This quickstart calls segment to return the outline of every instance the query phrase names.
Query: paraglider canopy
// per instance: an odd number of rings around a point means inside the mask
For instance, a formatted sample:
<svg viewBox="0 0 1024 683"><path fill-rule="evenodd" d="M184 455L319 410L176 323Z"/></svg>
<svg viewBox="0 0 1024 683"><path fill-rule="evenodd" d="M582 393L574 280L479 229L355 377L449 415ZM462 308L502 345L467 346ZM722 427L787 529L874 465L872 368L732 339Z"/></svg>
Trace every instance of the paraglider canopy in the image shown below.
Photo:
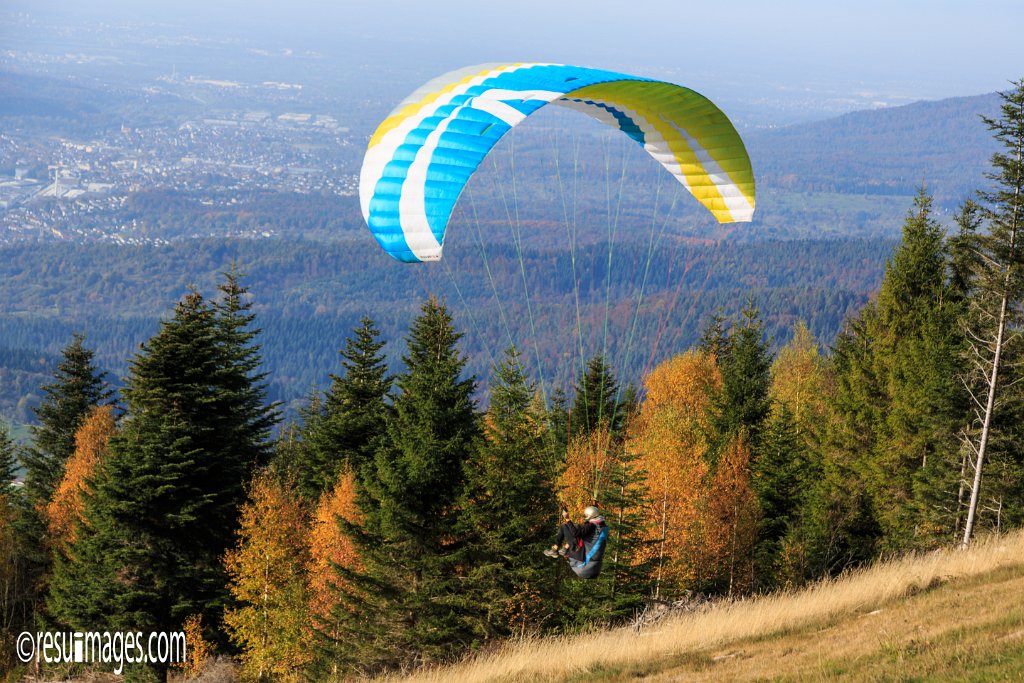
<svg viewBox="0 0 1024 683"><path fill-rule="evenodd" d="M457 199L480 162L505 133L549 102L580 111L629 135L681 182L722 223L751 221L755 208L755 187L750 161L741 139L728 118L707 98L683 86L604 70L553 64L513 64L469 67L440 76L413 92L381 123L370 140L360 175L360 204L368 226L385 251L403 262L433 261L441 257L446 227Z"/></svg>

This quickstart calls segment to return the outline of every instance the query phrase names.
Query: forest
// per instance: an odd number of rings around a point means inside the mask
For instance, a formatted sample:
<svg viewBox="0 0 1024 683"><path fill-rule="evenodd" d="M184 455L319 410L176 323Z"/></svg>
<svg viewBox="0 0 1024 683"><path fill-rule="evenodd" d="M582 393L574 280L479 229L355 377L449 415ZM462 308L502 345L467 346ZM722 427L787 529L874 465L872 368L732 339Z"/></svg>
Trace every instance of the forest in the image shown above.
<svg viewBox="0 0 1024 683"><path fill-rule="evenodd" d="M575 332L560 321L575 316L574 290L579 292L584 339L601 340L606 319L614 330L605 353L625 382L638 382L643 368L672 354L668 339L655 349L655 336L668 329L683 348L696 341L701 326L718 311L734 316L749 296L758 301L773 348L788 341L794 320L803 319L819 339L831 342L848 314L865 304L895 243L888 240L807 241L796 254L786 242L693 244L680 240L648 257L648 244L598 242L578 249L579 281L574 285L568 251L564 245L522 249L523 266L513 245L494 243L481 250L475 239L452 241L445 263L411 266L395 263L369 241L237 240L204 239L162 245L56 244L13 245L0 249L0 319L6 348L0 347L0 413L19 423L34 422L33 411L54 359L73 332L82 333L115 387L127 373L130 352L154 332L171 303L191 286L210 292L226 264L236 263L244 273L259 317L269 400L282 402L290 417L313 387L325 388L335 367L339 344L364 314L374 318L389 343L383 352L396 367L401 364L400 336L426 291L438 292L464 319L469 371L479 376L485 395L494 354L512 341L531 353L530 377L565 382L575 368L561 357L579 345ZM534 336L525 309L529 301L544 324ZM618 332L635 325L630 344ZM583 357L603 350L596 344ZM546 361L538 372L536 356Z"/></svg>
<svg viewBox="0 0 1024 683"><path fill-rule="evenodd" d="M874 296L848 314L827 352L797 314L787 343L771 347L756 296L746 296L739 311L710 315L691 344L672 339L671 353L628 382L601 353L591 353L569 381L543 388L528 373L528 349L505 344L494 350L486 405L478 400L479 377L460 347L472 310L432 295L414 299L419 311L404 331L387 331L365 314L348 331L326 388L310 393L293 420L267 397L274 368L263 356L258 300L234 267L180 298L128 360L125 383L116 391L85 337L72 333L42 389L30 446L0 435L0 670L60 677L85 673L77 663L26 666L14 660L14 637L23 630L184 631L190 644L182 675L195 676L215 657L231 656L245 680L339 680L447 662L524 635L564 633L625 623L645 605L704 596L737 598L804 584L899 552L970 544L975 536L1020 526L1024 512L1024 341L1024 265L1019 242L1024 209L1024 80L1002 96L1001 114L985 121L1001 149L992 158L992 186L958 208L952 233L937 219L931 194L920 190ZM573 518L596 503L611 532L599 577L577 580L561 558L547 557L562 506ZM128 666L131 680L163 680L172 673L166 662ZM400 345L400 364L383 353L385 343ZM26 469L23 486L12 485L17 464Z"/></svg>

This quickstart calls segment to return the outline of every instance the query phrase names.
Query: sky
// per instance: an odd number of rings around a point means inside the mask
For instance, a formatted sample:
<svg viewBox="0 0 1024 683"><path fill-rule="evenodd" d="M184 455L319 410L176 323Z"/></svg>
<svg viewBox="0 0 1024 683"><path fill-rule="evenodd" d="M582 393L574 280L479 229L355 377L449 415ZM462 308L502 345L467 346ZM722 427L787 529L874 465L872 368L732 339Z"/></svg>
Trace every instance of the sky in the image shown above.
<svg viewBox="0 0 1024 683"><path fill-rule="evenodd" d="M471 64L499 61L552 61L623 70L655 77L668 77L706 92L748 90L756 98L768 91L797 99L807 93L831 93L878 104L993 92L1024 75L1023 3L1018 0L934 1L905 0L841 2L806 0L695 2L663 0L520 0L500 4L465 0L334 0L155 0L4 0L4 10L65 17L77 21L157 21L195 32L233 36L242 40L320 51L364 68L368 78L386 78L395 63L422 65L425 73L433 74Z"/></svg>

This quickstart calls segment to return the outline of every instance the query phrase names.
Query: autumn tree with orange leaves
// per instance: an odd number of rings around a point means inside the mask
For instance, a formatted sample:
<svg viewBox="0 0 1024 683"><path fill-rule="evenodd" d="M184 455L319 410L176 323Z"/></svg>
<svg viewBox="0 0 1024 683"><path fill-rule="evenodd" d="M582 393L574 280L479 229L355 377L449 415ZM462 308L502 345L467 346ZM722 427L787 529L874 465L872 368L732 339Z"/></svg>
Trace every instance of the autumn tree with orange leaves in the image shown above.
<svg viewBox="0 0 1024 683"><path fill-rule="evenodd" d="M109 441L116 429L112 407L107 405L93 407L75 435L75 448L65 466L64 474L47 506L46 516L51 541L56 548L75 541L75 526L81 520L84 506L83 496L89 489L88 482L106 455Z"/></svg>
<svg viewBox="0 0 1024 683"><path fill-rule="evenodd" d="M751 453L744 437L740 434L730 440L720 455L705 500L697 513L704 540L702 561L697 566L696 585L705 590L732 595L746 593L752 588L754 576L754 555L759 517L757 496L751 486L750 465Z"/></svg>
<svg viewBox="0 0 1024 683"><path fill-rule="evenodd" d="M671 597L690 587L696 575L702 555L702 533L696 521L709 476L707 453L713 438L713 413L715 397L721 389L722 380L713 356L708 352L692 350L663 362L644 378L645 400L637 418L631 426L627 448L638 455L638 462L646 473L649 490L650 504L646 509L652 544L645 549L654 569L654 598Z"/></svg>
<svg viewBox="0 0 1024 683"><path fill-rule="evenodd" d="M356 503L356 478L352 471L344 470L333 487L323 493L313 515L309 537L309 609L315 634L318 665L332 676L337 676L342 666L336 653L339 646L343 647L344 630L340 621L340 612L351 610L346 597L354 594L357 588L343 576L346 571L361 571L363 567L357 548L342 522L357 526L361 524L363 516Z"/></svg>

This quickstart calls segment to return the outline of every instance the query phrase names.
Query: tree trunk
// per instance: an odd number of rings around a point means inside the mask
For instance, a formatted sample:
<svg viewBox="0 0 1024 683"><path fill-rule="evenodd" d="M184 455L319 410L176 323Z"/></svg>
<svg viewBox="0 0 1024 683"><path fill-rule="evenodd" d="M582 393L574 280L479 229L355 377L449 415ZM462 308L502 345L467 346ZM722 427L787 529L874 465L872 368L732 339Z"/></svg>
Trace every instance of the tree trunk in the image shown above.
<svg viewBox="0 0 1024 683"><path fill-rule="evenodd" d="M1013 262L1016 255L1016 240L1020 219L1018 212L1021 180L1018 176L1015 183L1013 209L1010 225L1010 240L1008 261L1005 266L1006 270L1003 280L996 338L991 372L988 384L988 395L975 469L974 480L962 544L963 549L968 546L973 532L980 490L981 479L992 419L1001 357L1007 320L1008 301L1011 291L1011 276L1013 272ZM1022 158L1022 138L1017 138L1016 143L1016 159L1019 165Z"/></svg>

